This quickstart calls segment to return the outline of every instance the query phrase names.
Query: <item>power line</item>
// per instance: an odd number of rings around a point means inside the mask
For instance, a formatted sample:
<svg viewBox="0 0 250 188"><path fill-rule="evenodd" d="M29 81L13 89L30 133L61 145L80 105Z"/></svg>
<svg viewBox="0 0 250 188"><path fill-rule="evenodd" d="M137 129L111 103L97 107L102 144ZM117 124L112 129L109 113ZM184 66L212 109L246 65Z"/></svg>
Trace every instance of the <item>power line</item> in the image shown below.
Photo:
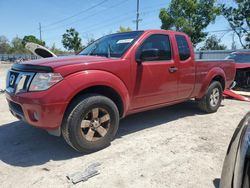
<svg viewBox="0 0 250 188"><path fill-rule="evenodd" d="M96 13L94 11L94 13L89 15L85 17L84 18L84 19L100 14L107 10L117 7L127 2L128 1L130 0L123 0L114 5L109 7L107 7L103 10ZM71 25L77 23L84 21L83 19L79 19L70 23L59 26L49 29L45 29L44 31L51 31L56 30L60 28L66 27ZM152 10L150 11L140 13L142 14L149 13L160 10L159 8L157 9L152 11ZM147 7L143 7L144 10L151 9L153 8L148 6ZM158 6L162 6L166 4L165 2L164 4L162 3L160 4L155 5ZM142 21L141 18L140 21Z"/></svg>
<svg viewBox="0 0 250 188"><path fill-rule="evenodd" d="M104 21L103 20L101 24L96 24L96 23L89 26L88 25L88 30L83 32L80 32L80 34L85 34L98 29L98 28L105 27L116 24L117 23L121 23L122 21L126 21L132 18L133 18L134 11L129 11L131 12L127 12L131 14L126 14L124 17L124 14L117 17L118 16L114 17L117 19L108 19ZM153 10L141 12L142 15L147 15L151 14L156 11L161 10L158 8ZM52 37L46 38L47 40L50 39L58 37L59 36L54 36L56 37Z"/></svg>
<svg viewBox="0 0 250 188"><path fill-rule="evenodd" d="M123 14L121 17L115 17L118 18L122 18L117 20L117 19L114 20L113 18L112 20L110 19L104 22L104 23L108 23L107 22L109 23L104 25L100 24L102 25L98 24L97 26L97 24L93 24L94 27L87 27L90 29L84 32L81 33L87 33L94 30L98 29L98 28L107 26L118 23L121 23L121 21L128 20L128 19L134 17L132 16L128 16L128 13L124 18ZM149 11L142 12L142 14L148 14L154 12L152 11L157 11L155 10L151 11L153 10ZM133 11L129 12L132 14L135 12ZM111 21L110 23L108 22Z"/></svg>
<svg viewBox="0 0 250 188"><path fill-rule="evenodd" d="M99 26L104 27L116 24L116 23L120 23L126 19L129 19L134 17L132 16L125 15L127 16L123 17L122 18L117 20L116 18L114 22L114 20L110 20L113 22L108 22L108 24L101 25L103 24L96 26L98 27L94 26L96 27L89 27L90 29L86 31L81 33L82 34L84 34L89 33L89 32L97 29L101 27ZM107 23L106 21L105 23Z"/></svg>
<svg viewBox="0 0 250 188"><path fill-rule="evenodd" d="M107 7L102 11L100 11L96 13L91 14L83 18L85 19L99 14L104 12L105 11L119 6L127 2L129 0L123 0L114 5L109 7ZM79 19L70 23L59 26L49 29L42 29L45 31L51 31L56 30L60 28L66 27L76 23L84 21L82 20L84 19ZM152 11L142 12L142 14L149 13L160 10L159 8L157 9ZM147 6L142 8L145 10L150 9L152 9L152 7L151 7ZM162 3L160 4L155 5L158 6L162 6L166 4L165 2L164 4ZM142 21L140 18L139 21Z"/></svg>
<svg viewBox="0 0 250 188"><path fill-rule="evenodd" d="M76 16L77 16L98 6L99 6L109 0L103 0L98 4L92 5L94 6L87 8L89 9L82 10L82 11L75 14L69 17L67 17L65 18L50 24L43 26L43 31L51 31L59 29L57 28L61 28L80 22L84 20L80 19L79 19L75 21L68 24L62 25L58 27L55 27L50 29L46 29L46 28L56 24L58 24ZM128 1L129 0L124 0L112 6L105 8L105 10L106 10L119 6ZM99 11L99 12L91 14L86 17L84 17L84 19L88 18L94 15L96 15L100 13L103 13L103 11ZM152 6L147 6L142 8L145 10L148 9L152 9ZM161 6L166 5L166 3L161 3L154 6ZM38 29L40 32L40 28L38 28L37 29L32 32L31 33L31 34L35 34L37 30ZM159 10L161 9L156 9ZM152 10L155 11L157 10ZM151 12L153 11L148 11ZM144 14L143 12L142 14Z"/></svg>
<svg viewBox="0 0 250 188"><path fill-rule="evenodd" d="M129 0L123 0L118 3L112 6L108 7L107 7L102 11L96 12L98 13L94 12L94 13L84 17L84 19L100 14L107 10L117 7L127 2ZM70 23L66 24L56 27L49 29L45 29L45 31L49 31L58 30L56 29L66 27L79 22L83 21L83 19L79 19Z"/></svg>
<svg viewBox="0 0 250 188"><path fill-rule="evenodd" d="M55 25L63 22L79 15L95 8L103 4L109 0L105 0L101 1L102 2L96 4L92 6L77 13L70 16L57 21L50 24L44 26L44 28L45 28L49 27L53 25L53 26Z"/></svg>
<svg viewBox="0 0 250 188"><path fill-rule="evenodd" d="M120 22L126 19L132 17L130 15L128 18L128 14L127 13L125 18L122 14L122 18L121 17L114 17L117 18L121 18L121 19L117 20L117 19L114 20L114 18L106 20L107 21L102 21L102 22L101 25L96 23L89 26L88 27L89 30L85 31L86 32L81 32L81 34L85 33L89 33L91 31L98 29L98 28L107 26L112 25L118 23L122 23ZM161 10L158 8L154 10L151 9L150 11L146 11L139 13L142 15L146 15L153 12ZM234 31L231 29L223 29L225 30L220 30L206 31L211 33L216 32L227 32ZM120 5L123 2L126 2L124 1L123 1L120 3L118 3L112 6L105 9L106 10L113 8ZM103 13L103 11L99 11L99 12L89 15L86 17L84 18L91 17L93 15L100 14L98 13ZM82 21L82 18L81 20L77 20L69 24L71 24L76 23ZM144 7L146 9L151 7ZM137 12L139 12L139 9L137 9ZM57 28L53 28L53 29L57 29L58 27ZM164 4L160 4L158 5L162 5ZM133 12L135 11L131 11L131 13ZM105 25L102 24L103 22ZM150 25L148 24L147 24L145 25ZM112 22L109 22L110 21ZM139 29L139 26L138 27Z"/></svg>

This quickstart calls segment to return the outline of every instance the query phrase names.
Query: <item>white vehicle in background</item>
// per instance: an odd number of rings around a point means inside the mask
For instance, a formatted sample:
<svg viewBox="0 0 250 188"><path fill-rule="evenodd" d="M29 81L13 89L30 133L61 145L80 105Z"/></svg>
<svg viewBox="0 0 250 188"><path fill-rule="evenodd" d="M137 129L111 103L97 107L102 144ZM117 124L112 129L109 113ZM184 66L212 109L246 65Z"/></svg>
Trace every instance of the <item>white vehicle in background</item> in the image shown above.
<svg viewBox="0 0 250 188"><path fill-rule="evenodd" d="M37 56L42 58L57 57L55 54L45 47L35 43L30 43L32 42L28 43L25 46L26 49L28 50L33 54Z"/></svg>

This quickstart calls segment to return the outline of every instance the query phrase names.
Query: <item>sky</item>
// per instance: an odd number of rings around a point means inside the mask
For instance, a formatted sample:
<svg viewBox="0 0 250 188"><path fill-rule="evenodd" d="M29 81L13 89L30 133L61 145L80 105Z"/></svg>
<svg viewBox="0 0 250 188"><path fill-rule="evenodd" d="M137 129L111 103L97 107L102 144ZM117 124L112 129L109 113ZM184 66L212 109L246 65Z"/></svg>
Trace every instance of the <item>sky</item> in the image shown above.
<svg viewBox="0 0 250 188"><path fill-rule="evenodd" d="M62 38L62 34L69 28L73 26L80 34L84 44L88 38L94 38L96 39L106 34L116 32L119 28L121 26L129 27L135 30L135 25L134 21L136 17L136 0L44 0L40 1L28 0L0 0L0 35L5 35L9 40L17 36L22 38L26 35L34 35L39 39L39 23L41 23L42 33L42 40L46 41L46 46L50 47L54 44L58 47L64 49L61 42ZM140 0L140 17L142 20L139 24L139 29L159 29L161 25L161 22L159 18L159 12L160 8L167 8L171 0ZM220 16L216 18L214 23L209 25L206 29L209 33L209 35L215 34L230 50L232 41L232 32L222 31L221 30L231 29L224 17ZM235 36L236 46L240 48L240 46L236 36Z"/></svg>

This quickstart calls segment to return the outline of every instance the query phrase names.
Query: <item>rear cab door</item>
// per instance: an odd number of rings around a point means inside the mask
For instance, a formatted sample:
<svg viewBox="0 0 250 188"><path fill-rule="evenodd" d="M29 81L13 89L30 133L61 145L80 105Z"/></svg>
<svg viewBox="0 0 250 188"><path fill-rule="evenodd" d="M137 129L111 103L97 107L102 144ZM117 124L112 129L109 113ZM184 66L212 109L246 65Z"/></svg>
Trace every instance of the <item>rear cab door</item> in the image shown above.
<svg viewBox="0 0 250 188"><path fill-rule="evenodd" d="M179 71L178 78L178 95L177 99L181 100L182 99L186 99L190 98L192 94L194 89L196 76L195 75L196 70L195 72L196 65L195 67L194 53L193 49L192 44L188 36L182 33L177 32L176 31L174 35L175 37L175 41L174 43L177 57L175 58L179 65L178 70Z"/></svg>

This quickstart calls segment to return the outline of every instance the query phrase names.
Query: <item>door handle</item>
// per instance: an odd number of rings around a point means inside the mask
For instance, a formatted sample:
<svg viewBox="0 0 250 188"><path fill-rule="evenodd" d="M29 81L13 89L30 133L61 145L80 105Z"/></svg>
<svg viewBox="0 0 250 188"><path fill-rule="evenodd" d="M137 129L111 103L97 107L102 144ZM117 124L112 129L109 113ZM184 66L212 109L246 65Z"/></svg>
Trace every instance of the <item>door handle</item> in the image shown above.
<svg viewBox="0 0 250 188"><path fill-rule="evenodd" d="M177 71L179 69L176 67L170 67L169 70L170 73L173 73Z"/></svg>

